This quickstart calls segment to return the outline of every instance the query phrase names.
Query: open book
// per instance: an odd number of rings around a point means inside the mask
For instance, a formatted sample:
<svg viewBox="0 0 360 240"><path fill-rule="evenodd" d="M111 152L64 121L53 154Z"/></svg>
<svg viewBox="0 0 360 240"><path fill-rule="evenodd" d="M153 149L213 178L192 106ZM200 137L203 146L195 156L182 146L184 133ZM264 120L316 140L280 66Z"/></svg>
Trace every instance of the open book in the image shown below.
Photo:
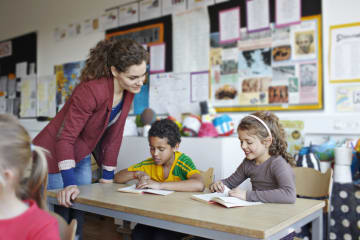
<svg viewBox="0 0 360 240"><path fill-rule="evenodd" d="M191 199L208 203L213 203L215 202L221 204L226 207L229 208L234 207L249 206L262 204L262 202L251 202L239 199L235 197L230 197L228 194L229 190L226 186L224 193L214 192L215 193L205 194L192 195Z"/></svg>
<svg viewBox="0 0 360 240"><path fill-rule="evenodd" d="M117 189L117 191L131 193L136 193L140 194L143 193L150 193L160 195L167 195L172 193L175 191L165 190L147 189L137 189L135 184L129 186Z"/></svg>

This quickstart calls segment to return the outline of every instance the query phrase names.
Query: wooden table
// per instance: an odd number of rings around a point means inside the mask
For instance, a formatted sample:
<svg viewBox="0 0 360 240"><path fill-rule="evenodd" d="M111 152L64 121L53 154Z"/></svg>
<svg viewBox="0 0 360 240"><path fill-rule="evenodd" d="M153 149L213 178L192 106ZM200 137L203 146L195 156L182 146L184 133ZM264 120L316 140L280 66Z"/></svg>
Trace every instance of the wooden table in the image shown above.
<svg viewBox="0 0 360 240"><path fill-rule="evenodd" d="M73 204L72 208L107 216L181 232L213 239L279 239L285 236L294 229L302 226L311 221L313 226L312 230L313 239L322 240L322 209L325 205L323 201L304 199L297 199L296 204L267 204L245 207L241 207L229 209L217 204L207 204L190 199L190 196L196 193L184 192L176 192L166 196L147 194L120 193L115 189L125 186L120 184L93 184L80 186L80 194ZM48 192L48 200L50 207L57 203L56 196L56 191L53 190Z"/></svg>

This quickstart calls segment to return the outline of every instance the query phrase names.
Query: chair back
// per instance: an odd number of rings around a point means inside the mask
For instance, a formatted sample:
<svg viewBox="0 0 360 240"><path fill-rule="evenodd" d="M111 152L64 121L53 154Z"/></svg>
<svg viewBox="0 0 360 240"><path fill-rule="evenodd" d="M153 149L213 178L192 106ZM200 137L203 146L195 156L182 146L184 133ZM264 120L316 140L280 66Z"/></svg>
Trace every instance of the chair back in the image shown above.
<svg viewBox="0 0 360 240"><path fill-rule="evenodd" d="M210 188L208 187L212 184L214 176L214 168L209 168L209 169L205 171L201 171L200 169L200 173L203 178L205 186L205 188Z"/></svg>
<svg viewBox="0 0 360 240"><path fill-rule="evenodd" d="M59 231L61 240L74 240L75 238L77 226L77 220L73 218L69 225L62 216L54 212L48 212L57 219L58 223Z"/></svg>
<svg viewBox="0 0 360 240"><path fill-rule="evenodd" d="M324 208L324 212L329 212L329 206L330 208L329 200L331 196L333 170L331 168L325 173L321 173L321 172L311 168L297 167L293 168L295 176L296 194L299 196L314 198L325 198L326 205Z"/></svg>

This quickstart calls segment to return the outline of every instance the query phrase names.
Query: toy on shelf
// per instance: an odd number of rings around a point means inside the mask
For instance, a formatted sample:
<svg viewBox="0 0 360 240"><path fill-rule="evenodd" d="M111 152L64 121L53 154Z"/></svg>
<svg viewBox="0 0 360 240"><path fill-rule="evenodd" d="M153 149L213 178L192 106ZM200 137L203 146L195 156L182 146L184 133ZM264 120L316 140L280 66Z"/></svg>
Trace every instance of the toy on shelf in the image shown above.
<svg viewBox="0 0 360 240"><path fill-rule="evenodd" d="M215 127L217 131L219 136L230 136L234 131L234 123L230 116L226 114L224 114L214 118L212 122Z"/></svg>
<svg viewBox="0 0 360 240"><path fill-rule="evenodd" d="M199 117L198 116L193 114L190 114L186 116L183 121L183 127L182 132L184 136L197 136L201 125L201 121Z"/></svg>
<svg viewBox="0 0 360 240"><path fill-rule="evenodd" d="M175 121L175 123L178 127L181 132L182 130L182 124L178 121L177 121L175 117L171 116L166 117L170 120L172 120L174 123Z"/></svg>
<svg viewBox="0 0 360 240"><path fill-rule="evenodd" d="M198 135L200 137L214 137L218 136L218 133L216 129L211 120L211 119L210 115L207 114L202 116L202 123L199 130Z"/></svg>
<svg viewBox="0 0 360 240"><path fill-rule="evenodd" d="M135 122L138 129L138 135L140 136L144 136L146 137L152 123L156 121L156 113L150 108L146 108L142 113L136 116Z"/></svg>

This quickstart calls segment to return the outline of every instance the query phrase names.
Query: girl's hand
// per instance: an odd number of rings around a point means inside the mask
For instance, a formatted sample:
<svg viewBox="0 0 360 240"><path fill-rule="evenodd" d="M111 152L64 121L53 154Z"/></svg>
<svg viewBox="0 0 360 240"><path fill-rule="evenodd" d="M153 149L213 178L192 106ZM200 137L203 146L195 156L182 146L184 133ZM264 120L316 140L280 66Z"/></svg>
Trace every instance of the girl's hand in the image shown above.
<svg viewBox="0 0 360 240"><path fill-rule="evenodd" d="M246 191L238 188L236 188L234 189L229 191L229 196L238 198L244 200L246 200Z"/></svg>
<svg viewBox="0 0 360 240"><path fill-rule="evenodd" d="M146 180L145 180L138 183L137 188L142 189L161 189L161 183L159 182L154 181L150 179Z"/></svg>
<svg viewBox="0 0 360 240"><path fill-rule="evenodd" d="M105 179L101 178L99 181L99 183L112 183L115 181L112 179Z"/></svg>
<svg viewBox="0 0 360 240"><path fill-rule="evenodd" d="M77 185L70 185L61 190L57 193L57 198L59 205L61 205L66 207L70 207L72 204L71 200L72 201L75 200L78 195L79 195L80 191Z"/></svg>
<svg viewBox="0 0 360 240"><path fill-rule="evenodd" d="M210 185L210 188L211 192L219 192L223 193L225 189L225 187L222 181L218 181Z"/></svg>

